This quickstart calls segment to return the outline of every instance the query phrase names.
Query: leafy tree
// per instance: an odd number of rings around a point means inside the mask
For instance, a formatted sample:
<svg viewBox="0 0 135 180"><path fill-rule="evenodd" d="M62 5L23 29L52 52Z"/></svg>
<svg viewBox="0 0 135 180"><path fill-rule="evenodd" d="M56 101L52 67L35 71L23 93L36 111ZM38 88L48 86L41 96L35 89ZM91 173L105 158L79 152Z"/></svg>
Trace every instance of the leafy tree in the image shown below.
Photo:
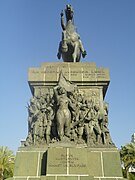
<svg viewBox="0 0 135 180"><path fill-rule="evenodd" d="M128 178L129 176L129 180L135 180L135 173L129 173Z"/></svg>
<svg viewBox="0 0 135 180"><path fill-rule="evenodd" d="M13 176L14 163L15 157L13 151L9 150L8 147L5 147L1 146L0 149L0 180L4 180L5 179Z"/></svg>
<svg viewBox="0 0 135 180"><path fill-rule="evenodd" d="M126 174L126 175L130 180L131 178L129 177L131 173L129 173L129 169L130 167L135 168L135 143L128 143L130 144L126 144L126 145L121 147L120 154L122 163L124 167Z"/></svg>

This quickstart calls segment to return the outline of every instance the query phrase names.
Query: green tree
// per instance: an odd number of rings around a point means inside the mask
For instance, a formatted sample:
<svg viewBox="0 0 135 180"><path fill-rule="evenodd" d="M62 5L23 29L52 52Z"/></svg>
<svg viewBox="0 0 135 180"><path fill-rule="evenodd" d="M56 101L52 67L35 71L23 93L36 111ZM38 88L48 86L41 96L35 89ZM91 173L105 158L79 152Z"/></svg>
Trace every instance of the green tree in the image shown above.
<svg viewBox="0 0 135 180"><path fill-rule="evenodd" d="M4 180L5 179L13 176L14 163L15 157L13 151L9 150L8 147L5 147L1 146L0 149L0 180Z"/></svg>
<svg viewBox="0 0 135 180"><path fill-rule="evenodd" d="M130 143L128 144L124 145L126 146L122 146L120 152L121 160L125 170L127 178L132 179L128 176L130 176L129 171L129 169L130 167L135 168L135 143Z"/></svg>

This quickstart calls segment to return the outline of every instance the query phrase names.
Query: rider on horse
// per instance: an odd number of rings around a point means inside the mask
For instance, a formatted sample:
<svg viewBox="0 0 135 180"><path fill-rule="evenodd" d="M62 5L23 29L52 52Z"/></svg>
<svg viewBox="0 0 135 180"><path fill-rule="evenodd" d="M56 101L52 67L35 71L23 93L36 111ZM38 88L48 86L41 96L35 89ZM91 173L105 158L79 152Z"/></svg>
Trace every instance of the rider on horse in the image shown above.
<svg viewBox="0 0 135 180"><path fill-rule="evenodd" d="M66 18L66 26L64 23L64 15L62 10L61 15L61 26L63 31L62 34L62 41L60 43L59 47L59 51L57 55L59 60L61 58L61 54L64 61L67 62L71 61L72 62L76 62L80 61L80 59L81 53L83 58L86 56L86 52L83 47L82 42L81 42L79 34L76 32L73 20L73 9L71 5L67 5L65 10Z"/></svg>

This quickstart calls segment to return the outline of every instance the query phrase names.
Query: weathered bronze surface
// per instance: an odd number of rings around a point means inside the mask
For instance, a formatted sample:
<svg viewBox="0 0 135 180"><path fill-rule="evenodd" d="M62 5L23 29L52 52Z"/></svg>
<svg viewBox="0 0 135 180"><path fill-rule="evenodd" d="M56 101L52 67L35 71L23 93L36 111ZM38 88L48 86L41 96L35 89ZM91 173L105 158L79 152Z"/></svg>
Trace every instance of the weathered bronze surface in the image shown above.
<svg viewBox="0 0 135 180"><path fill-rule="evenodd" d="M61 57L62 56L63 61L66 62L79 62L82 54L83 59L86 55L86 51L84 49L82 42L80 38L80 36L76 31L74 24L73 16L74 14L73 7L70 5L66 5L65 13L66 17L66 24L65 26L64 19L64 14L62 10L61 15L61 19L62 35L62 39L59 44L59 48L57 56L59 60Z"/></svg>
<svg viewBox="0 0 135 180"><path fill-rule="evenodd" d="M29 83L33 93L33 95L28 106L29 117L28 118L28 136L25 143L25 146L38 146L46 144L50 146L62 146L66 144L68 146L93 147L115 147L111 139L108 127L108 103L103 101L105 95L104 92L104 88L106 85L106 90L109 83L109 78L108 71L105 70L99 71L94 64L88 68L87 64L83 63L83 71L82 68L82 64L78 64L75 68L75 63L68 63L69 69L61 63L55 66L53 65L56 63L45 63L38 71L30 70L29 79ZM70 77L70 79L81 69L83 76L77 76L76 81L77 82L73 82L65 77ZM33 77L33 72L37 72L35 76L39 76L42 80L42 76L45 77L42 82L32 81ZM45 76L49 77L48 74L50 74L52 78L49 80ZM50 66L50 70L46 68ZM61 69L57 71L59 66ZM54 75L57 79L53 79ZM84 82L84 76L89 78L85 78ZM42 69L42 75L40 73ZM97 77L100 77L99 81ZM89 84L90 81L93 84ZM100 71L100 76L98 75ZM55 82L55 85L52 84ZM98 86L98 82L100 83Z"/></svg>

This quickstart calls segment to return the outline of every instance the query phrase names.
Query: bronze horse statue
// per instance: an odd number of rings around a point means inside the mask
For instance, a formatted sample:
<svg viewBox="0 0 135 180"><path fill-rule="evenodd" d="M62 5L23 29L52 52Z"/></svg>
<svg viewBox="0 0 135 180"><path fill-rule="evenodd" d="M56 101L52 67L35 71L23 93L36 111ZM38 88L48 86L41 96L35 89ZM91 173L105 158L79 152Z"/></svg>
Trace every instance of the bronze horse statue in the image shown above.
<svg viewBox="0 0 135 180"><path fill-rule="evenodd" d="M82 43L80 37L80 35L76 32L74 24L73 17L74 12L72 6L70 5L66 5L65 13L66 17L66 26L64 23L64 14L62 10L61 15L61 26L63 31L62 32L62 40L61 42L60 40L58 53L57 56L59 60L61 57L62 56L63 61L66 62L79 62L82 54L83 59L86 55L86 51L85 51Z"/></svg>

